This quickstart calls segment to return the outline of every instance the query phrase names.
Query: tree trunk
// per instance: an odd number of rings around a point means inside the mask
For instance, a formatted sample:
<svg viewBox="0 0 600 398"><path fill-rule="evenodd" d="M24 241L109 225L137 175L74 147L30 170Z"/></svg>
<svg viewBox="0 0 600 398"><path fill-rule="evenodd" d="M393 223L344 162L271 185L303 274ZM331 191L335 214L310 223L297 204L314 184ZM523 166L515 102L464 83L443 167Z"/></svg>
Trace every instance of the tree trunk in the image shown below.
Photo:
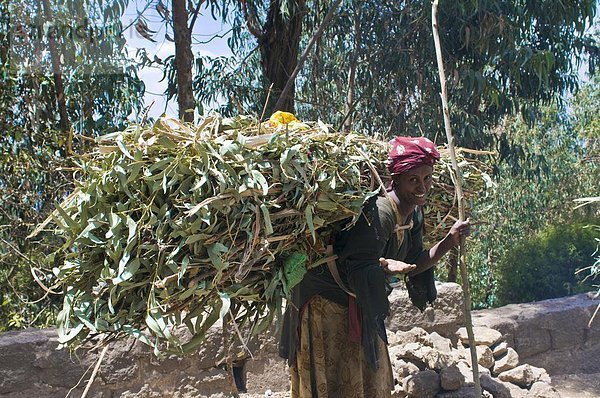
<svg viewBox="0 0 600 398"><path fill-rule="evenodd" d="M283 17L280 10L282 0L271 0L266 21L263 27L262 34L259 40L263 73L267 81L265 87L272 86L272 92L266 108L268 113L280 110L294 112L295 85L293 85L281 102L279 107L275 110L275 104L297 64L298 60L300 38L302 30L303 9L305 4L305 0L296 0L290 1L289 8L291 14L288 19Z"/></svg>
<svg viewBox="0 0 600 398"><path fill-rule="evenodd" d="M54 35L50 34L48 36L49 49L51 61L53 78L55 85L55 94L57 99L61 131L66 135L66 154L72 154L72 136L71 127L68 116L61 70L59 50ZM51 8L48 0L42 0L42 7L37 6L42 9L46 20L51 25L54 21Z"/></svg>
<svg viewBox="0 0 600 398"><path fill-rule="evenodd" d="M187 26L188 21L187 0L173 0L172 4L173 12L173 24L175 48L175 62L177 89L177 96L179 112L179 117L186 122L193 122L195 105L192 86L192 68L193 56L191 48L191 29Z"/></svg>

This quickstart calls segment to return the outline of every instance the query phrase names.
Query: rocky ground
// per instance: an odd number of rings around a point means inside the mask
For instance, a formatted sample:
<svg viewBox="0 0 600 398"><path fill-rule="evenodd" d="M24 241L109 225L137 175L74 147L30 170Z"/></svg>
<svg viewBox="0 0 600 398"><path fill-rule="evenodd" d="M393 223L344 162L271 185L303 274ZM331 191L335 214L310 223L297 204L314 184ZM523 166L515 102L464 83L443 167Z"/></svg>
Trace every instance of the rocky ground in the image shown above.
<svg viewBox="0 0 600 398"><path fill-rule="evenodd" d="M514 305L473 312L473 325L493 329L477 343L479 367L486 398L492 390L495 398L600 398L600 327L588 327L589 320L599 302L583 294L543 302ZM443 284L438 287L438 308L412 314L407 295L391 296L394 309L389 325L390 352L398 385L394 398L403 398L410 389L412 397L465 398L473 396L470 378L470 355L466 355L464 336L454 335L463 319L460 285ZM224 356L223 331L216 327L207 334L207 340L214 343L203 345L195 355L157 360L147 347L124 340L114 343L108 351L96 378L90 396L116 396L132 398L166 397L193 398L201 397L228 398L231 380L219 359ZM57 342L55 329L33 330L0 333L0 397L13 398L64 398L74 386L80 385L71 395L80 395L83 389L82 375L96 364L99 350L86 350L73 357L65 350L56 350ZM289 398L287 368L278 355L276 337L270 335L246 343L255 357L235 369L242 368L251 393L240 394L241 398ZM451 336L450 341L440 336ZM435 391L428 390L435 385Z"/></svg>
<svg viewBox="0 0 600 398"><path fill-rule="evenodd" d="M535 397L572 398L600 398L600 346L586 347L586 355L577 355L578 361L569 360L567 354L549 358L548 367L558 373L551 375L551 389L540 392L524 386L522 381L511 380L521 385L522 389L515 389L514 385L506 383L507 378L500 376L503 370L507 371L523 365L516 355L509 361L508 350L494 331L480 329L480 344L492 347L491 354L484 349L479 356L480 369L488 381L493 379L496 387L509 386L511 391L494 390L494 397L529 398ZM455 361L440 354L444 352L459 361L471 365L460 342L450 347L447 340L416 327L413 331L390 333L390 353L397 379L402 379L401 384L404 390L411 385L410 378L402 378L403 375L418 375L419 371L407 362L417 363L423 372L424 368L437 368L443 386L445 380L439 368ZM260 392L240 394L240 398L290 398L289 392L273 392L266 388L264 392ZM562 374L565 369L561 365L578 373ZM393 397L404 397L405 393L398 391ZM428 348L423 352L423 347L437 348L436 352ZM489 386L482 382L483 388L489 390ZM418 341L421 347L411 347ZM413 396L419 396L420 392L413 391ZM485 332L489 336L483 337L481 332ZM465 336L461 336L461 340L465 341ZM535 370L539 368L529 367ZM485 365L483 370L481 364ZM440 391L442 397L444 392Z"/></svg>
<svg viewBox="0 0 600 398"><path fill-rule="evenodd" d="M596 398L600 397L600 374L582 374L574 375L569 374L565 375L556 375L552 377L552 384L562 398ZM267 391L264 393L258 393L252 394L244 393L240 394L240 398L264 398L268 397L275 398L290 398L289 392L273 392Z"/></svg>
<svg viewBox="0 0 600 398"><path fill-rule="evenodd" d="M453 344L447 339L419 328L415 328L410 331L390 333L390 356L392 360L394 374L399 382L392 397L467 397L473 394L470 360L465 344L467 340L465 331L461 329L457 334L459 338L458 344ZM560 375L550 378L544 369L521 363L516 352L507 346L499 332L481 327L475 329L475 333L482 387L485 397L508 398L600 398L600 378L598 374ZM282 398L290 397L289 392L276 392L266 389L263 393L241 394L241 398L261 398L265 397Z"/></svg>

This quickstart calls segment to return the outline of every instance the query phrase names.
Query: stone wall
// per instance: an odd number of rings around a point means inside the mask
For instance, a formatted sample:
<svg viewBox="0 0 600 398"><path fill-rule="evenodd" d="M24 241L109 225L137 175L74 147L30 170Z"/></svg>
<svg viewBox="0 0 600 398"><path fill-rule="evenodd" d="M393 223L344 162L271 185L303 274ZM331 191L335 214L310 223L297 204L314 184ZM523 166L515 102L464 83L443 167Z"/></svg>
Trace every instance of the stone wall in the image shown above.
<svg viewBox="0 0 600 398"><path fill-rule="evenodd" d="M501 332L510 346L516 350L523 361L546 369L550 374L575 373L600 373L600 318L596 318L591 328L587 326L600 301L593 299L593 294L589 293L562 298L546 300L534 303L513 304L498 308L472 312L473 325L490 327Z"/></svg>
<svg viewBox="0 0 600 398"><path fill-rule="evenodd" d="M185 358L169 357L159 361L145 345L128 340L111 344L102 362L88 397L98 398L119 397L131 398L210 397L214 398L228 396L234 382L220 359L225 355L221 328L214 328L209 335L210 344L206 344L195 354ZM515 348L523 361L548 369L550 375L564 370L565 365L587 370L600 366L597 349L600 345L599 327L587 329L587 324L598 302L585 294L571 297L473 312L474 324L499 330L511 347ZM0 398L21 398L40 397L49 398L80 397L98 357L99 350L87 350L72 354L65 350L57 350L56 332L52 329L31 329L0 334ZM416 326L456 341L456 331L462 324L462 292L457 284L438 284L438 299L434 307L422 313L409 304L406 292L399 290L391 295L392 314L386 327L392 332L409 330ZM249 393L263 393L268 389L275 391L287 391L289 383L285 362L278 358L276 339L273 333L259 340L253 340L248 345L254 357L234 363L238 384L246 384Z"/></svg>
<svg viewBox="0 0 600 398"><path fill-rule="evenodd" d="M226 397L235 382L226 368L222 329L216 326L208 332L207 339L212 343L203 345L199 351L187 357L172 356L159 360L147 346L131 339L110 343L96 377L87 397L94 398L122 397L127 398L169 398ZM0 334L0 398L51 398L80 397L102 350L92 348L71 353L67 350L57 350L57 335L54 329L30 329ZM285 390L288 386L287 370L283 361L277 357L275 338L268 335L262 339L251 341L249 347L255 358L233 363L236 376L243 374L237 381L245 380L252 390L264 392L267 388Z"/></svg>

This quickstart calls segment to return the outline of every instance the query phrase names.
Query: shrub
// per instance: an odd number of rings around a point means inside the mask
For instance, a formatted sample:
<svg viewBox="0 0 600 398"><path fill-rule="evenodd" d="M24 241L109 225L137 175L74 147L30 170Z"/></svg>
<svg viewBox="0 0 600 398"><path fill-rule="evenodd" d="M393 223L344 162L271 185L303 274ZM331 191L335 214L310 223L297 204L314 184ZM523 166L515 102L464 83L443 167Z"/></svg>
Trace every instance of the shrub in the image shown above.
<svg viewBox="0 0 600 398"><path fill-rule="evenodd" d="M593 281L589 279L584 282L584 273L576 274L578 270L588 267L593 263L592 255L596 249L595 240L598 236L598 231L588 228L584 228L584 224L575 223L567 225L557 225L546 227L534 236L527 238L504 257L499 263L498 288L497 295L500 304L527 302L559 297L591 290L593 289Z"/></svg>

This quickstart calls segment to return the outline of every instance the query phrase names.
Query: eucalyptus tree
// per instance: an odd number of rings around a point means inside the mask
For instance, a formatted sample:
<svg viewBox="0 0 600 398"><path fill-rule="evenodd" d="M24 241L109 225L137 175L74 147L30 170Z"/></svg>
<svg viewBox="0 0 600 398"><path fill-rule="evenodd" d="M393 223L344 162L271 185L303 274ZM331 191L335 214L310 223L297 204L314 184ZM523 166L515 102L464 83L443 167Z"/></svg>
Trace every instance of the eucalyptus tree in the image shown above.
<svg viewBox="0 0 600 398"><path fill-rule="evenodd" d="M577 71L582 54L591 51L591 66L597 56L597 44L584 31L595 15L596 1L585 1L568 3L557 1L543 2L505 1L441 2L439 13L439 23L448 81L453 129L460 144L476 147L489 146L498 138L484 131L497 123L504 115L520 113L528 120L533 116L532 109L541 104L547 104L565 91L577 89ZM356 129L387 135L396 133L425 134L432 137L443 130L435 56L432 39L429 1L391 2L352 1L346 3L346 10L323 38L320 49L304 76L306 83L298 95L309 103L328 104L335 107L334 121L343 120L348 109L348 95L344 95L349 88L353 89L352 99ZM315 116L330 114L333 109L308 105L306 112Z"/></svg>
<svg viewBox="0 0 600 398"><path fill-rule="evenodd" d="M267 2L232 0L199 0L195 2L176 0L166 4L161 1L136 0L132 1L141 9L137 18L136 27L143 36L152 41L156 39L155 33L163 27L150 28L147 21L155 11L161 16L161 24L166 27L165 39L175 43L175 53L164 60L145 58L145 65L158 64L163 66L164 76L168 84L165 93L167 100L177 97L180 118L190 121L193 119L190 110L197 107L202 112L202 102L209 106L221 101L222 89L213 90L212 87L219 84L219 78L212 73L219 73L221 60L207 60L193 55L193 34L194 24L200 14L209 13L211 18L230 24L234 33L229 42L232 51L238 55L243 53L249 41L255 41L258 57L251 72L260 82L260 86L253 97L255 103L268 102L265 108L272 112L289 79L297 65L304 17L307 12L306 0L272 0ZM290 111L294 111L294 82L292 78L291 90L284 94L278 108ZM205 67L207 62L218 66ZM193 94L200 102L194 103ZM196 69L192 70L192 64L196 65Z"/></svg>
<svg viewBox="0 0 600 398"><path fill-rule="evenodd" d="M468 262L471 267L470 284L475 303L479 306L505 304L508 297L520 302L530 297L533 292L516 291L507 296L507 291L511 289L509 281L521 274L530 283L538 278L540 282L548 277L539 273L555 268L554 277L565 276L565 270L572 270L576 261L574 252L573 264L566 268L564 253L569 251L573 241L555 239L551 240L556 256L555 262L540 267L542 261L533 262L533 255L522 256L525 248L538 252L548 245L548 233L557 230L572 231L571 237L582 236L574 231L584 224L595 224L600 218L600 208L593 206L577 207L576 198L598 196L599 162L590 161L592 141L588 141L589 131L584 126L592 127L599 117L597 108L587 108L599 93L587 84L574 100L569 113L559 111L556 105L543 108L539 113L533 126L528 125L520 115L505 118L496 128L496 133L505 135L509 141L519 142L527 149L523 154L520 171L506 161L498 166L496 181L497 187L486 197L477 198L473 206L476 218L483 223L476 227L476 239L469 243ZM577 254L579 262L593 263L593 249L586 252L582 261L581 251ZM571 274L560 283L572 283L576 278ZM575 242L585 247L591 247L593 242ZM514 251L518 246L522 257L515 256ZM498 298L498 290L501 286L502 294Z"/></svg>
<svg viewBox="0 0 600 398"><path fill-rule="evenodd" d="M594 0L575 2L548 1L544 2L494 0L473 2L444 2L440 5L439 22L449 87L452 123L460 144L479 148L497 145L506 155L511 147L504 137L498 137L488 130L506 115L520 113L530 122L535 116L535 108L578 88L578 68L585 62L593 69L599 56L597 41L585 31L592 23L597 5ZM428 1L393 2L346 0L315 46L315 50L296 80L295 100L298 113L304 118L325 120L339 126L344 125L369 134L424 134L433 138L443 130L435 56L431 31L430 5ZM193 83L199 101L207 103L218 98L226 100L221 108L223 112L260 111L261 105L256 102L265 98L265 77L256 73L263 58L258 52L262 51L261 42L246 30L243 17L233 12L230 19L234 32L229 41L233 56L214 59L202 58L199 63L202 72ZM300 48L305 47L330 6L330 2L313 0L306 2Z"/></svg>
<svg viewBox="0 0 600 398"><path fill-rule="evenodd" d="M193 121L194 116L193 111L195 107L192 89L192 70L193 56L191 48L193 21L189 27L188 22L189 17L188 13L186 0L173 0L173 29L175 45L175 60L179 113L179 117L184 120L189 122ZM197 15L197 10L192 19L194 22Z"/></svg>
<svg viewBox="0 0 600 398"><path fill-rule="evenodd" d="M144 85L137 77L135 67L128 58L120 20L126 4L119 0L109 2L34 0L22 2L0 0L1 34L0 55L0 128L2 132L0 140L0 276L5 279L0 292L0 328L26 326L32 323L43 323L52 316L53 302L48 299L32 304L33 300L44 296L31 277L30 268L41 283L52 275L50 270L37 269L38 260L51 251L46 245L51 243L52 235L43 233L34 241L25 239L36 224L43 220L66 193L73 189L72 167L77 160L77 155L85 152L93 137L124 128L128 116L140 110ZM32 305L23 305L21 299Z"/></svg>

